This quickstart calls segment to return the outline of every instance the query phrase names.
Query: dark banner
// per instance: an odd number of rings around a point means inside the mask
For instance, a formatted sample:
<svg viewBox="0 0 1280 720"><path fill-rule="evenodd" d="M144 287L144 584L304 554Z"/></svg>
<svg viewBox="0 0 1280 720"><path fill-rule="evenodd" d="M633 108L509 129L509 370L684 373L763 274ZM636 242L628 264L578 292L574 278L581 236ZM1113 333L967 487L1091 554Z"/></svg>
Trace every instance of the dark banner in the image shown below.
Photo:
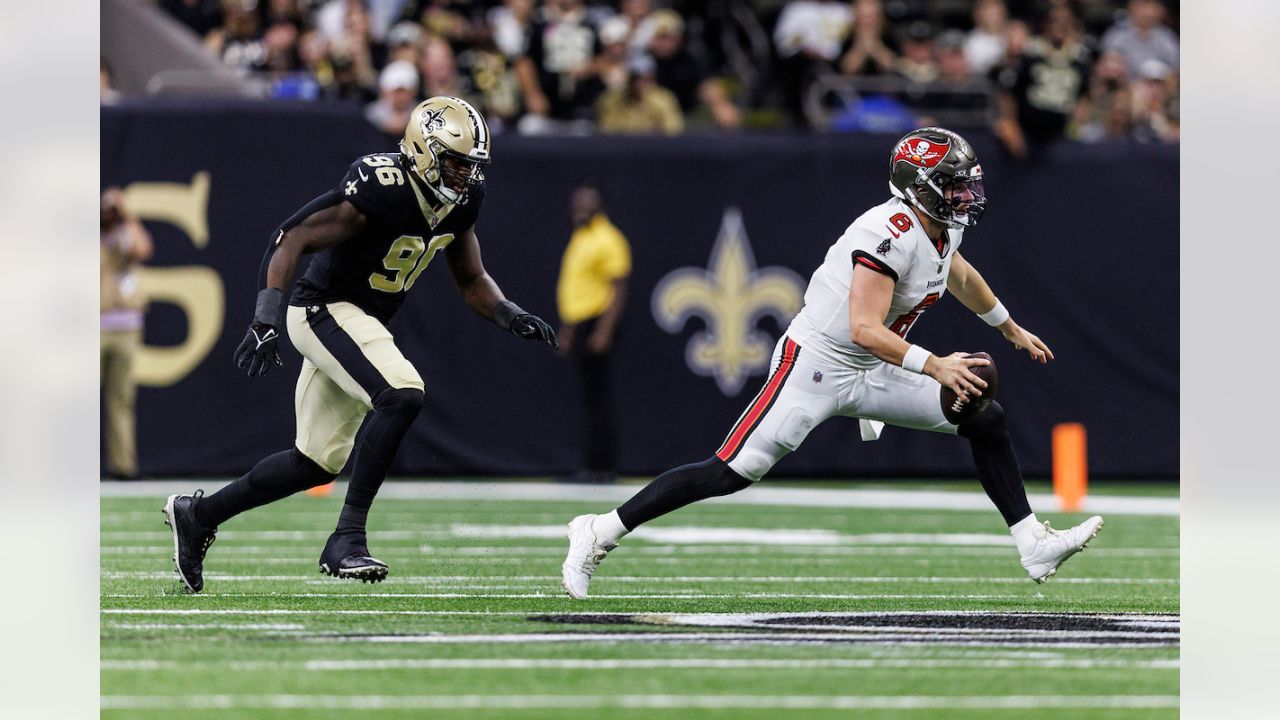
<svg viewBox="0 0 1280 720"><path fill-rule="evenodd" d="M495 142L484 213L477 226L487 268L509 297L552 321L559 262L571 231L567 198L576 181L593 176L605 185L611 218L630 240L635 266L615 364L622 472L643 475L710 456L759 387L774 341L798 308L803 286L829 246L860 213L887 197L886 159L894 136L535 139L501 135ZM1082 422L1088 430L1090 473L1104 477L1175 477L1178 472L1178 149L1135 145L1058 147L1035 167L1005 161L988 137L972 137L985 168L990 205L981 227L967 234L962 253L981 271L1020 324L1048 341L1058 359L1047 367L1033 363L953 299L945 299L916 324L911 339L937 353L986 350L1000 364L1000 391L1020 458L1029 476L1050 474L1050 431L1057 422ZM126 187L127 200L153 231L157 251L142 283L151 300L139 373L138 430L141 470L152 475L236 474L293 441L292 395L300 356L286 347L286 370L250 380L232 366L231 355L252 315L258 266L270 231L304 202L335 185L357 155L393 149L395 143L349 113L312 105L174 105L103 108L101 182ZM400 450L395 474L551 475L574 469L581 451L576 380L569 364L544 347L518 340L466 311L442 262L428 269L390 328L427 383L427 406ZM793 476L972 476L966 441L888 427L879 442L861 442L856 421L838 418L817 429L774 473Z"/></svg>

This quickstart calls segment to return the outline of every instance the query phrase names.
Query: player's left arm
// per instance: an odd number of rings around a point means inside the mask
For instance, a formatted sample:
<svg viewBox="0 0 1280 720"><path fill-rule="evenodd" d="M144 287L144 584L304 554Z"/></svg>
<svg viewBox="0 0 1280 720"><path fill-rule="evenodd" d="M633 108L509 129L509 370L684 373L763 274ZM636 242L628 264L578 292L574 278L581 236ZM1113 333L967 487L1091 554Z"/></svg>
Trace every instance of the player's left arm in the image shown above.
<svg viewBox="0 0 1280 720"><path fill-rule="evenodd" d="M461 233L444 251L452 275L460 293L468 307L477 314L493 322L502 328L522 338L542 341L556 348L558 343L554 330L542 319L524 310L506 298L496 283L484 268L478 241L473 226Z"/></svg>
<svg viewBox="0 0 1280 720"><path fill-rule="evenodd" d="M947 281L947 288L962 304L989 324L999 329L1005 338L1019 349L1025 349L1033 359L1045 363L1054 358L1052 351L1039 337L1018 325L997 298L979 271L957 252L953 257Z"/></svg>

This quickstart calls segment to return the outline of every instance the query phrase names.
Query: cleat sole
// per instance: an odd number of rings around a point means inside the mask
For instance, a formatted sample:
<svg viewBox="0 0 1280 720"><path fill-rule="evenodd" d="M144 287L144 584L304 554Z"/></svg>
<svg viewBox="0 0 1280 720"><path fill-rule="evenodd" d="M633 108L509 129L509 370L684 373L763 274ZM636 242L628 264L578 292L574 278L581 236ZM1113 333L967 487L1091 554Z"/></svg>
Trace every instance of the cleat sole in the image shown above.
<svg viewBox="0 0 1280 720"><path fill-rule="evenodd" d="M319 573L340 579L351 580L359 580L364 583L377 583L385 580L389 573L389 568L385 567L372 566L361 568L333 571L328 568L327 564L320 564Z"/></svg>

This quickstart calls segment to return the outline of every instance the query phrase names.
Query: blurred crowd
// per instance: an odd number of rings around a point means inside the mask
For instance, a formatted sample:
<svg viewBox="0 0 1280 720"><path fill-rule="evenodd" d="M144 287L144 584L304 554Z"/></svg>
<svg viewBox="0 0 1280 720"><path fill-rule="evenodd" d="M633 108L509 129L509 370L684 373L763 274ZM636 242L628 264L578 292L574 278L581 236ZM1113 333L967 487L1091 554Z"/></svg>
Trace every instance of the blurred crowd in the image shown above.
<svg viewBox="0 0 1280 720"><path fill-rule="evenodd" d="M580 0L159 0L159 5L201 37L209 50L229 65L271 77L274 97L360 103L368 120L389 133L402 133L409 110L422 98L443 94L462 96L484 111L495 130L529 134L650 133L799 127L827 130L899 130L927 122L991 128L1011 155L1026 156L1057 139L1176 142L1179 133L1177 3L1148 0L611 0L596 5Z"/></svg>

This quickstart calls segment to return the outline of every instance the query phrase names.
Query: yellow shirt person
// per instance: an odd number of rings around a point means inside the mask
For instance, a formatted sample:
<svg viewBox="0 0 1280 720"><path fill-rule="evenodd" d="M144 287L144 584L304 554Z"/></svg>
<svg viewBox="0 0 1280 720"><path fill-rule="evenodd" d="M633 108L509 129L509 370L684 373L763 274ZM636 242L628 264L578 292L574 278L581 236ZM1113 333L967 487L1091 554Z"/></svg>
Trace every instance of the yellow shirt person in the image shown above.
<svg viewBox="0 0 1280 720"><path fill-rule="evenodd" d="M630 248L625 237L602 212L596 214L584 225L577 228L572 235L563 257L557 289L557 298L560 317L563 323L575 325L600 316L614 299L613 281L630 275L631 261Z"/></svg>
<svg viewBox="0 0 1280 720"><path fill-rule="evenodd" d="M557 301L562 324L559 335L561 353L572 359L580 379L585 432L583 465L573 480L581 482L610 482L616 477L615 440L610 357L625 303L627 278L631 270L631 252L626 238L606 217L600 190L593 185L585 184L573 190L570 211L575 228L563 257L557 288Z"/></svg>

